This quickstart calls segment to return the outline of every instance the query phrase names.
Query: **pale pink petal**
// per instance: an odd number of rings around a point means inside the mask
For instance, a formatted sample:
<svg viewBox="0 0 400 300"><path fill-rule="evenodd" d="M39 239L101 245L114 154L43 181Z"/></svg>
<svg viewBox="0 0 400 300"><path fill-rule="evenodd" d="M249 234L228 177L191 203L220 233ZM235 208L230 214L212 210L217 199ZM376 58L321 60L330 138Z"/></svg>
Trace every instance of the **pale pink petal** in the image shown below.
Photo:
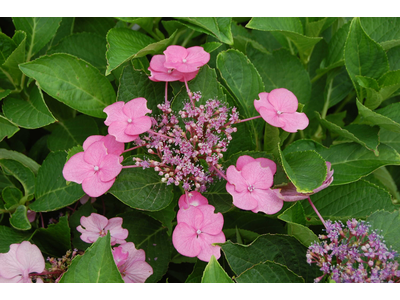
<svg viewBox="0 0 400 300"><path fill-rule="evenodd" d="M168 71L168 67L167 69L164 65L165 61L165 55L154 55L151 59L150 63L149 64L149 69L150 67L153 71L160 72L164 72L164 73Z"/></svg>
<svg viewBox="0 0 400 300"><path fill-rule="evenodd" d="M278 114L276 110L274 110L268 109L264 107L260 107L259 112L262 118L269 124L275 127L281 127L285 125L284 121L281 118L282 114Z"/></svg>
<svg viewBox="0 0 400 300"><path fill-rule="evenodd" d="M260 211L265 213L268 214L274 214L278 212L282 209L283 205L283 201L280 197L279 190L275 190L271 189L265 190L257 189L252 192L252 196L257 200L258 204L259 205L255 208L251 210L255 213L256 213Z"/></svg>
<svg viewBox="0 0 400 300"><path fill-rule="evenodd" d="M254 100L254 106L257 112L259 112L259 109L262 107L264 107L271 110L274 110L273 106L269 103L268 98L268 93L264 92L260 93L259 92L259 96L260 100Z"/></svg>
<svg viewBox="0 0 400 300"><path fill-rule="evenodd" d="M80 225L76 227L77 231L82 233L80 237L82 241L83 241L87 243L92 243L96 242L99 237L100 237L100 233L98 232L88 231L84 229L81 225Z"/></svg>
<svg viewBox="0 0 400 300"><path fill-rule="evenodd" d="M147 116L145 116L138 118L134 119L131 123L128 124L125 130L125 134L130 135L138 135L143 133L147 131L151 128L152 123L151 118Z"/></svg>
<svg viewBox="0 0 400 300"><path fill-rule="evenodd" d="M112 123L111 123L108 128L108 133L116 138L116 141L124 143L127 143L133 141L138 138L138 135L129 135L125 134L125 130L128 124L128 122L124 121L116 121Z"/></svg>
<svg viewBox="0 0 400 300"><path fill-rule="evenodd" d="M11 244L10 246L10 250L6 253L0 253L0 276L1 276L7 279L13 278L17 276L20 276L23 272L23 268L22 264L18 260L16 255L19 244Z"/></svg>
<svg viewBox="0 0 400 300"><path fill-rule="evenodd" d="M82 146L83 146L84 151L88 149L87 148L95 142L101 141L104 137L105 136L99 135L91 135L93 136L89 136L84 142Z"/></svg>
<svg viewBox="0 0 400 300"><path fill-rule="evenodd" d="M143 117L146 113L151 113L152 111L147 108L147 101L144 97L140 97L131 100L124 105L122 109L125 115L129 118L133 120Z"/></svg>
<svg viewBox="0 0 400 300"><path fill-rule="evenodd" d="M197 76L198 72L198 70L193 72L187 73L180 73L179 71L175 70L176 74L177 72L176 76L179 74L177 73L181 74L182 78L178 80L182 82L186 81L189 81L193 79Z"/></svg>
<svg viewBox="0 0 400 300"><path fill-rule="evenodd" d="M219 234L222 230L224 222L224 221L223 217L221 213L214 213L215 207L211 205L202 205L197 208L202 211L203 215L203 221L201 226L199 229L203 232L208 234L213 235Z"/></svg>
<svg viewBox="0 0 400 300"><path fill-rule="evenodd" d="M121 244L123 244L128 236L129 233L127 229L123 229L121 226L123 221L122 218L116 217L117 218L112 218L108 220L108 224L105 228L105 232L110 231L111 239L111 245L115 245L116 243Z"/></svg>
<svg viewBox="0 0 400 300"><path fill-rule="evenodd" d="M283 200L287 202L292 202L307 199L307 197L310 195L297 192L297 190L295 186L291 183L289 183L289 184L279 189Z"/></svg>
<svg viewBox="0 0 400 300"><path fill-rule="evenodd" d="M281 116L281 120L283 120L285 124L282 128L284 130L288 132L297 132L297 130L301 130L305 129L308 125L309 124L309 120L305 113L301 113L296 112L292 113L282 113Z"/></svg>
<svg viewBox="0 0 400 300"><path fill-rule="evenodd" d="M256 160L252 157L248 155L243 155L238 158L236 163L236 167L238 171L241 171L243 167L247 164L255 161Z"/></svg>
<svg viewBox="0 0 400 300"><path fill-rule="evenodd" d="M99 167L106 156L107 154L107 149L102 141L97 141L90 145L84 152L84 160L89 164L93 165L93 167L97 166Z"/></svg>
<svg viewBox="0 0 400 300"><path fill-rule="evenodd" d="M120 163L120 157L116 155L110 154L105 156L105 157L99 166L98 175L100 180L106 182L115 179L116 176L120 173L122 169L122 165Z"/></svg>
<svg viewBox="0 0 400 300"><path fill-rule="evenodd" d="M269 167L273 175L274 174L276 173L276 163L273 161L269 159L265 158L257 158L256 161L260 163L263 168Z"/></svg>
<svg viewBox="0 0 400 300"><path fill-rule="evenodd" d="M200 260L208 262L211 258L212 255L214 255L216 259L219 259L221 254L220 251L221 250L220 246L212 246L213 243L224 243L226 240L224 233L221 231L220 233L216 235L200 234L198 239L201 247L201 251L200 252L197 256Z"/></svg>
<svg viewBox="0 0 400 300"><path fill-rule="evenodd" d="M240 171L237 170L235 166L232 165L227 168L226 175L228 183L229 183L235 186L235 190L238 192L242 192L248 189L248 185L246 181L243 177Z"/></svg>
<svg viewBox="0 0 400 300"><path fill-rule="evenodd" d="M183 81L183 79L184 75L176 70L172 70L172 69L165 73L163 72L157 72L151 69L151 68L147 68L151 71L151 76L148 78L151 80L157 82L159 81L168 82L178 81L177 80ZM192 75L192 73L190 73L190 76L187 76L190 78ZM187 79L187 81L189 80L191 79Z"/></svg>
<svg viewBox="0 0 400 300"><path fill-rule="evenodd" d="M177 220L178 224L182 222L183 222L192 227L198 229L200 229L203 223L204 217L202 211L198 208L202 206L194 207L196 206L191 206L187 209L180 209L177 214Z"/></svg>
<svg viewBox="0 0 400 300"><path fill-rule="evenodd" d="M80 224L88 231L97 232L101 233L100 232L104 230L108 223L108 219L104 216L96 213L90 213L92 214L88 217L82 216L80 219Z"/></svg>
<svg viewBox="0 0 400 300"><path fill-rule="evenodd" d="M29 222L34 222L36 218L36 212L32 211L28 209L27 212L27 217Z"/></svg>
<svg viewBox="0 0 400 300"><path fill-rule="evenodd" d="M203 66L203 65L207 64L210 59L210 54L204 50L204 48L200 46L192 46L194 47L187 48L187 53L188 53L186 58L190 63L199 67Z"/></svg>
<svg viewBox="0 0 400 300"><path fill-rule="evenodd" d="M102 195L108 191L111 187L115 181L115 179L105 182L100 180L98 175L96 173L95 175L87 178L82 182L82 187L83 191L91 197L98 197Z"/></svg>
<svg viewBox="0 0 400 300"><path fill-rule="evenodd" d="M254 188L261 189L269 189L273 184L273 175L271 169L261 167L261 166L260 162L256 161L254 161L254 162L246 164L243 168L241 172L242 177L245 179L248 184Z"/></svg>
<svg viewBox="0 0 400 300"><path fill-rule="evenodd" d="M16 257L28 274L34 272L39 273L43 272L45 268L45 262L42 254L38 247L34 245L27 241L23 241L19 246L16 252ZM28 276L22 276L26 278Z"/></svg>
<svg viewBox="0 0 400 300"><path fill-rule="evenodd" d="M107 150L108 154L114 154L119 156L120 155L124 152L125 144L121 142L116 141L115 137L109 134L102 138L102 140Z"/></svg>
<svg viewBox="0 0 400 300"><path fill-rule="evenodd" d="M115 262L118 268L119 268L127 261L129 253L125 251L119 246L120 247L114 247L112 250L112 254Z"/></svg>
<svg viewBox="0 0 400 300"><path fill-rule="evenodd" d="M233 204L237 207L244 210L251 210L257 207L258 206L258 202L252 197L250 193L247 189L240 193L236 191L234 186L228 183L227 182L226 188L227 192L231 194L233 198Z"/></svg>
<svg viewBox="0 0 400 300"><path fill-rule="evenodd" d="M164 67L178 69L179 66L183 63L183 59L186 59L187 54L187 50L184 47L176 45L172 45L167 47L167 48L164 52L165 56L165 60Z"/></svg>
<svg viewBox="0 0 400 300"><path fill-rule="evenodd" d="M184 194L179 198L178 205L180 209L188 209L190 205L191 206L207 205L208 204L208 200L200 193L196 191L192 191L187 194L188 195Z"/></svg>
<svg viewBox="0 0 400 300"><path fill-rule="evenodd" d="M120 247L125 251L129 253L129 255L127 263L129 263L135 261L145 261L145 254L144 250L140 249L136 249L134 243L130 242L118 246Z"/></svg>
<svg viewBox="0 0 400 300"><path fill-rule="evenodd" d="M290 91L284 88L279 88L271 91L268 96L268 100L277 111L284 112L292 113L297 111L298 105L298 101L295 95Z"/></svg>
<svg viewBox="0 0 400 300"><path fill-rule="evenodd" d="M175 248L182 255L190 257L194 257L198 255L201 251L201 247L197 238L197 234L194 228L185 223L181 222L176 226L172 235L172 241Z"/></svg>
<svg viewBox="0 0 400 300"><path fill-rule="evenodd" d="M126 115L123 113L122 109L125 104L126 103L122 101L118 101L108 106L103 110L107 115L107 117L105 121L104 120L105 125L109 126L112 123L118 121L124 120L126 119Z"/></svg>
<svg viewBox="0 0 400 300"><path fill-rule="evenodd" d="M66 163L63 168L63 177L68 181L70 181L78 183L82 183L84 179L88 177L93 176L95 171L94 170L93 165L87 163L84 159L84 152L79 152L71 157Z"/></svg>
<svg viewBox="0 0 400 300"><path fill-rule="evenodd" d="M15 276L11 278L7 278L0 276L0 283L22 283L23 281L23 279L21 275L16 275L18 276Z"/></svg>
<svg viewBox="0 0 400 300"><path fill-rule="evenodd" d="M151 266L146 262L142 261L134 261L129 267L125 269L124 275L122 276L125 283L144 283L147 279L149 277L153 274L153 270Z"/></svg>

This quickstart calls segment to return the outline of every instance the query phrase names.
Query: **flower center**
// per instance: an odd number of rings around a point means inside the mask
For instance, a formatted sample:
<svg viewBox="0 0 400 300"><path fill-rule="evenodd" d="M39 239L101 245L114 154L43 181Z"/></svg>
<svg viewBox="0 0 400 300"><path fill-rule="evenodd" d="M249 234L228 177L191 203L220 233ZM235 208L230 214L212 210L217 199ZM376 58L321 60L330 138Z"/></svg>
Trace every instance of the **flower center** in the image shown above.
<svg viewBox="0 0 400 300"><path fill-rule="evenodd" d="M107 232L103 229L99 232L99 234L101 237L106 236Z"/></svg>
<svg viewBox="0 0 400 300"><path fill-rule="evenodd" d="M171 74L173 70L174 69L168 69L168 74Z"/></svg>
<svg viewBox="0 0 400 300"><path fill-rule="evenodd" d="M100 168L96 165L95 167L94 165L94 171L96 171L96 173L99 169Z"/></svg>
<svg viewBox="0 0 400 300"><path fill-rule="evenodd" d="M188 61L184 58L183 60L182 58L182 62L185 63Z"/></svg>
<svg viewBox="0 0 400 300"><path fill-rule="evenodd" d="M130 117L127 121L128 123L132 123L132 119Z"/></svg>
<svg viewBox="0 0 400 300"><path fill-rule="evenodd" d="M252 185L249 185L248 187L248 191L251 192L256 188Z"/></svg>
<svg viewBox="0 0 400 300"><path fill-rule="evenodd" d="M278 115L282 114L282 112L278 110L277 113Z"/></svg>
<svg viewBox="0 0 400 300"><path fill-rule="evenodd" d="M199 228L196 233L197 233L197 235L201 234L202 232Z"/></svg>

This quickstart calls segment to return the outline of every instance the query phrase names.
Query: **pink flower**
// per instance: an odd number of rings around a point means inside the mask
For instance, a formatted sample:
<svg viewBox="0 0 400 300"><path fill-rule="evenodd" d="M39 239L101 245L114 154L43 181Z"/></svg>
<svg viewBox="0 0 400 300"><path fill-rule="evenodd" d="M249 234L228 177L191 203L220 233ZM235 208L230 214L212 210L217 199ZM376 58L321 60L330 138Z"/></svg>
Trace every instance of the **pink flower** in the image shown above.
<svg viewBox="0 0 400 300"><path fill-rule="evenodd" d="M196 191L192 191L188 193L181 196L178 203L180 209L187 209L192 206L206 205L208 204L208 200L198 192Z"/></svg>
<svg viewBox="0 0 400 300"><path fill-rule="evenodd" d="M108 130L109 134L115 137L118 142L126 143L133 141L139 137L139 134L146 132L151 128L152 123L150 117L144 114L153 112L147 108L147 100L141 97L140 98L136 98L126 103L119 101L107 106L103 111L108 115L104 123L109 126Z"/></svg>
<svg viewBox="0 0 400 300"><path fill-rule="evenodd" d="M201 205L196 207L192 206L187 209L181 209L178 211L177 218L178 223L174 230L172 237L173 244L177 251L184 256L193 257L197 256L200 260L208 262L213 254L217 260L220 256L220 246L212 245L214 243L223 243L226 241L224 233L222 231L224 221L221 213L214 213L215 208L210 205Z"/></svg>
<svg viewBox="0 0 400 300"><path fill-rule="evenodd" d="M334 171L332 170L331 169L331 164L330 162L326 162L327 168L328 170L327 175L322 185L318 188L314 189L312 193L299 193L296 191L296 187L291 183L290 183L286 186L280 189L280 192L283 200L289 202L297 201L306 199L311 195L316 193L327 187L332 183L333 179L333 175Z"/></svg>
<svg viewBox="0 0 400 300"><path fill-rule="evenodd" d="M86 194L81 198L79 200L82 205L86 203L87 203L87 201L91 198L91 203L94 203L95 202L97 198L94 197L90 197L90 196Z"/></svg>
<svg viewBox="0 0 400 300"><path fill-rule="evenodd" d="M171 69L175 69L180 72L185 73L189 73L197 71L200 67L206 64L210 59L210 54L203 49L202 47L198 46L191 47L187 49L181 46L173 45L168 47L164 52L165 56L165 60L164 67Z"/></svg>
<svg viewBox="0 0 400 300"><path fill-rule="evenodd" d="M276 166L274 162L265 158L259 158L255 159L249 156L245 155L240 157L237 161L236 167L232 165L228 167L226 174L227 180L226 188L233 198L233 204L237 207L244 210L251 210L256 213L261 211L267 214L273 214L279 211L283 205L283 201L280 197L279 191L270 189L273 184L273 177L276 171Z"/></svg>
<svg viewBox="0 0 400 300"><path fill-rule="evenodd" d="M92 135L94 136L89 136L84 142L82 146L84 150L88 150L86 149L95 142L100 141L102 141L107 149L107 153L110 154L114 154L119 156L123 153L125 148L125 144L121 142L116 141L115 137L111 135L101 136L103 135Z"/></svg>
<svg viewBox="0 0 400 300"><path fill-rule="evenodd" d="M297 132L297 130L303 130L309 125L309 121L305 113L300 113L296 112L298 105L298 101L295 95L290 91L283 88L273 90L269 93L264 92L259 94L260 100L254 100L254 106L264 120L272 126L279 127L288 132Z"/></svg>
<svg viewBox="0 0 400 300"><path fill-rule="evenodd" d="M145 252L141 249L137 250L132 242L127 243L123 244L118 247L114 247L112 251L115 262L120 272L125 283L144 283L148 277L153 274L153 270L151 266L145 261Z"/></svg>
<svg viewBox="0 0 400 300"><path fill-rule="evenodd" d="M111 239L111 245L119 244L123 244L128 235L128 230L121 227L123 219L119 217L112 218L109 220L105 217L96 213L92 213L89 217L82 216L80 220L81 225L77 226L77 231L81 232L81 238L84 242L89 243L94 243L98 238L106 235L109 230Z"/></svg>
<svg viewBox="0 0 400 300"><path fill-rule="evenodd" d="M78 153L72 156L65 165L63 169L63 175L66 180L75 182L81 184L85 193L91 197L97 197L102 195L110 189L114 182L116 176L122 171L122 166L120 163L120 156L113 154L108 154L107 149L102 141L98 141L93 143L83 152Z"/></svg>
<svg viewBox="0 0 400 300"><path fill-rule="evenodd" d="M189 81L196 77L198 70L188 73L181 73L175 69L169 68L169 69L164 66L165 60L165 55L156 55L151 58L149 69L151 72L150 80L155 81L159 81L170 82L178 80L182 82L185 81Z"/></svg>
<svg viewBox="0 0 400 300"><path fill-rule="evenodd" d="M41 252L37 246L32 244L28 241L24 241L19 244L14 244L10 245L10 250L6 253L0 253L0 282L5 283L32 283L31 276L30 278L29 274L34 273L42 273L45 269L45 262Z"/></svg>
<svg viewBox="0 0 400 300"><path fill-rule="evenodd" d="M34 222L36 218L36 212L32 211L28 209L27 212L27 217L29 222Z"/></svg>

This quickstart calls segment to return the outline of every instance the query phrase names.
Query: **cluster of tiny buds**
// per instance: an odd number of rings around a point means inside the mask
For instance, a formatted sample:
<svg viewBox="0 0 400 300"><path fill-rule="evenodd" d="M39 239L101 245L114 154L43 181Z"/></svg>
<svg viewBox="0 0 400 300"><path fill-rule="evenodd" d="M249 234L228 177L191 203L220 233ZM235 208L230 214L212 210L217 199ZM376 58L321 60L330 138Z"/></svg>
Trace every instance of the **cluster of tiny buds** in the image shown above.
<svg viewBox="0 0 400 300"><path fill-rule="evenodd" d="M170 184L181 185L187 191L194 190L204 192L208 183L213 182L213 177L220 176L222 167L219 162L232 139L232 133L237 131L236 127L231 126L240 120L236 107L230 108L226 107L220 100L211 99L196 107L192 101L185 103L183 109L174 114L169 101L157 106L163 113L157 117L152 119L152 131L141 139L134 142L139 145L145 145L148 153L159 157L159 161L147 159L134 158L136 166L140 166L144 168L153 168L162 177L161 181ZM201 92L195 92L192 98L198 102L201 98ZM202 159L206 164L200 163Z"/></svg>
<svg viewBox="0 0 400 300"><path fill-rule="evenodd" d="M387 248L382 236L375 231L370 231L370 225L366 222L353 219L347 221L346 228L340 221L333 223L329 220L325 222L327 235L320 235L321 243L314 242L308 249L306 256L308 264L315 263L320 267L323 275L315 279L315 283L321 281L326 275L336 282L400 282L400 270L398 270L399 264L395 259L398 255L396 251Z"/></svg>

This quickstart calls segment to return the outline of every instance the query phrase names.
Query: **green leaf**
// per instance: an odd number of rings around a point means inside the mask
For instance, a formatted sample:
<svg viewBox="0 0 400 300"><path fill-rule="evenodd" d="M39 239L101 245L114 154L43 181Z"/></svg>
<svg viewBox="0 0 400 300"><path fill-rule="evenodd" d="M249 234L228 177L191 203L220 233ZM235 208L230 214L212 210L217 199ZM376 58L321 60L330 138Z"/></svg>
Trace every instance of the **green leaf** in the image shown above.
<svg viewBox="0 0 400 300"><path fill-rule="evenodd" d="M386 165L400 165L400 155L392 148L383 144L378 147L379 156L375 156L373 152L368 150L364 147L356 143L345 143L331 146L330 148L326 148L321 145L310 140L298 140L285 148L285 154L290 152L306 150L315 150L321 155L324 160L330 162L331 166L334 171L332 186L345 184L356 181L365 176L371 173L375 170Z"/></svg>
<svg viewBox="0 0 400 300"><path fill-rule="evenodd" d="M298 239L303 245L307 247L315 241L318 241L318 238L316 234L306 226L306 220L304 210L300 202L296 202L295 204L278 216L278 219L285 221L288 225L288 234Z"/></svg>
<svg viewBox="0 0 400 300"><path fill-rule="evenodd" d="M392 249L400 253L400 234L399 230L400 226L400 215L398 210L393 212L383 211L385 210L380 210L375 212L365 220L370 223L372 230L378 230L378 234L383 236L384 239L388 248L392 245ZM400 257L396 257L397 261L400 261Z"/></svg>
<svg viewBox="0 0 400 300"><path fill-rule="evenodd" d="M210 260L205 268L201 282L202 283L234 283L233 281L228 275L218 262L215 257L216 256L212 255Z"/></svg>
<svg viewBox="0 0 400 300"><path fill-rule="evenodd" d="M311 83L308 72L304 68L299 59L289 53L287 50L283 49L272 52L272 54L265 54L253 48L248 48L247 54L249 58L258 71L266 88L263 91L269 92L274 89L279 88L285 88L293 92L296 96L299 102L305 105L307 105L310 100L311 94ZM259 99L258 94L257 97L252 100Z"/></svg>
<svg viewBox="0 0 400 300"><path fill-rule="evenodd" d="M75 17L73 31L74 29L74 33L79 32L92 32L97 34L101 36L106 36L107 32L116 25L115 19L111 17Z"/></svg>
<svg viewBox="0 0 400 300"><path fill-rule="evenodd" d="M339 29L332 37L328 45L328 56L326 57L326 61L325 63L327 67L325 68L329 68L336 64L340 63L342 66L344 63L344 49L348 34L351 22L349 22L340 27Z"/></svg>
<svg viewBox="0 0 400 300"><path fill-rule="evenodd" d="M55 18L45 17L16 17L12 19L16 29L17 30L21 30L27 33L26 45L27 57L26 61L29 61L31 57L44 47L51 39L56 33L62 19L59 17Z"/></svg>
<svg viewBox="0 0 400 300"><path fill-rule="evenodd" d="M175 34L173 34L167 39L157 42L143 33L126 28L112 28L107 35L107 51L106 55L108 63L106 73L107 76L110 72L125 62L136 57L140 57L151 54L152 55L160 53L168 46L172 43L175 36Z"/></svg>
<svg viewBox="0 0 400 300"><path fill-rule="evenodd" d="M28 99L26 100L15 98L9 98L4 101L3 108L4 115L11 121L21 127L29 129L34 129L42 127L55 122L56 120L48 108L44 101L42 92L35 85L31 90Z"/></svg>
<svg viewBox="0 0 400 300"><path fill-rule="evenodd" d="M31 229L31 225L27 217L27 208L25 205L21 205L17 207L15 211L11 216L10 220L10 224L16 229L21 230L27 230Z"/></svg>
<svg viewBox="0 0 400 300"><path fill-rule="evenodd" d="M0 141L1 141L6 137L11 138L15 133L19 131L19 128L13 124L4 117L1 114L0 117ZM2 150L1 148L0 150Z"/></svg>
<svg viewBox="0 0 400 300"><path fill-rule="evenodd" d="M29 241L31 238L33 234L32 232L22 231L6 226L0 225L0 253L5 253L9 251L9 246L12 244L16 244L20 243L24 241Z"/></svg>
<svg viewBox="0 0 400 300"><path fill-rule="evenodd" d="M322 119L318 113L317 118L321 124L331 132L337 134L341 137L355 142L361 145L374 152L377 157L379 155L378 148L379 144L379 140L378 136L379 128L377 127L373 127L366 125L353 124L345 127L341 127L325 119Z"/></svg>
<svg viewBox="0 0 400 300"><path fill-rule="evenodd" d="M266 234L258 237L254 242L249 245L234 244L229 241L221 245L221 247L232 270L238 275L253 267L255 265L269 261L283 265L296 274L302 276L306 282L313 282L314 278L318 277L320 272L315 265L311 266L307 264L305 257L307 248L294 238L286 235L274 234Z"/></svg>
<svg viewBox="0 0 400 300"><path fill-rule="evenodd" d="M89 136L94 135L98 135L99 133L97 125L93 118L85 115L80 115L75 118L60 122L57 123L57 126L48 138L47 142L48 146L51 151L62 150L67 150L75 146L83 145L83 143Z"/></svg>
<svg viewBox="0 0 400 300"><path fill-rule="evenodd" d="M111 250L110 240L110 236L109 232L106 236L98 238L96 242L86 250L83 256L74 258L66 273L61 278L60 282L65 283L122 283L124 282L118 269L115 264Z"/></svg>
<svg viewBox="0 0 400 300"><path fill-rule="evenodd" d="M360 18L362 26L365 31L374 41L379 43L385 51L395 46L400 45L400 32L398 29L400 25L400 19L394 17L390 18L386 17L363 17L365 18Z"/></svg>
<svg viewBox="0 0 400 300"><path fill-rule="evenodd" d="M239 283L304 283L304 279L300 276L296 274L285 266L281 264L270 261L265 261L267 262L257 264L240 274L235 280Z"/></svg>
<svg viewBox="0 0 400 300"><path fill-rule="evenodd" d="M307 64L309 60L314 47L323 37L313 37L305 36L304 33L303 27L299 18L288 17L272 18L266 18L258 17L256 18L252 18L246 26L248 28L259 30L275 32L279 32L293 43L297 48L299 52L300 57L303 63Z"/></svg>
<svg viewBox="0 0 400 300"><path fill-rule="evenodd" d="M161 223L148 216L147 216L140 212L135 210L135 211L124 213L117 216L123 218L123 228L128 229L129 234L126 240L128 242L134 242L136 249L143 249L146 254L146 262L150 264L153 269L153 274L145 281L151 283L158 282L168 270L168 265L171 258L172 248L171 237L167 235L167 230L161 224Z"/></svg>
<svg viewBox="0 0 400 300"><path fill-rule="evenodd" d="M2 191L1 195L3 200L5 203L5 209L10 210L16 207L19 203L23 196L22 192L17 188L13 186L6 186Z"/></svg>
<svg viewBox="0 0 400 300"><path fill-rule="evenodd" d="M400 103L395 103L384 108L374 111L369 109L363 105L357 100L356 104L359 112L359 116L355 123L361 124L365 124L374 126L375 125L379 126L382 128L399 133L400 131L400 113L399 109L400 107Z"/></svg>
<svg viewBox="0 0 400 300"><path fill-rule="evenodd" d="M0 159L0 165L5 173L13 176L22 184L24 191L24 197L28 200L34 195L35 189L35 176L31 170L19 162L11 159Z"/></svg>
<svg viewBox="0 0 400 300"><path fill-rule="evenodd" d="M325 161L317 152L310 150L308 151L301 151L289 153L281 153L281 158L283 167L288 177L292 183L296 186L297 192L304 193L311 193L315 189L322 185L326 177L327 173L327 169Z"/></svg>
<svg viewBox="0 0 400 300"><path fill-rule="evenodd" d="M168 230L169 237L172 233L173 221L175 219L177 212L176 214L175 208L177 205L177 201L175 201L179 198L177 194L175 194L175 200L170 203L167 207L161 210L157 211L144 211L144 213L161 222L165 228L166 227Z"/></svg>
<svg viewBox="0 0 400 300"><path fill-rule="evenodd" d="M82 234L75 229L80 225L80 220L82 216L83 216L87 217L91 215L91 213L97 213L96 209L92 206L91 201L87 201L84 205L80 206L77 210L72 213L68 221L69 221L69 225L71 229L72 237L72 243L73 247L82 250L84 250L90 246L90 244L85 242L80 238L81 235Z"/></svg>
<svg viewBox="0 0 400 300"><path fill-rule="evenodd" d="M15 42L9 37L5 34L1 32L0 33L0 65L2 65L5 61L11 54L15 49L17 46Z"/></svg>
<svg viewBox="0 0 400 300"><path fill-rule="evenodd" d="M378 80L379 83L381 87L380 93L382 97L383 101L391 97L400 87L400 70L395 70L397 71L390 71L381 76Z"/></svg>
<svg viewBox="0 0 400 300"><path fill-rule="evenodd" d="M85 194L82 189L81 185L72 182L67 185L67 183L62 174L62 172L66 159L67 154L61 150L56 152L52 152L47 156L38 172L35 196L36 200L28 206L30 209L37 212L54 211L67 206L73 203L79 199Z"/></svg>
<svg viewBox="0 0 400 300"><path fill-rule="evenodd" d="M54 98L63 103L85 114L100 118L105 118L106 116L102 109L114 102L116 97L115 92L111 84L107 78L99 73L99 71L87 62L68 54L54 54L50 56L43 56L31 62L19 65L24 74L37 80L41 89Z"/></svg>
<svg viewBox="0 0 400 300"><path fill-rule="evenodd" d="M2 99L7 97L11 92L11 90L7 90L9 89L5 90L1 92L0 93L0 100L2 100Z"/></svg>
<svg viewBox="0 0 400 300"><path fill-rule="evenodd" d="M351 218L359 218L364 219L369 215L377 210L382 209L389 211L393 211L395 207L392 203L389 193L385 190L373 184L363 180L359 180L359 181L339 186L331 186L311 196L312 201L324 219L339 220L345 221ZM312 207L305 201L303 201L304 210L307 218L315 218L318 225L320 222Z"/></svg>
<svg viewBox="0 0 400 300"><path fill-rule="evenodd" d="M359 18L354 18L351 23L348 36L345 47L344 54L345 64L350 77L355 87L359 99L363 99L364 97L359 85L356 80L356 76L359 75L377 79L389 70L388 60L385 52L381 46L370 38L365 32L361 26Z"/></svg>
<svg viewBox="0 0 400 300"><path fill-rule="evenodd" d="M40 167L40 165L35 161L21 153L16 151L4 149L0 149L0 159L10 159L15 160L27 167L36 175Z"/></svg>
<svg viewBox="0 0 400 300"><path fill-rule="evenodd" d="M400 62L398 59L398 58L400 54L400 46L397 46L387 51L387 54L390 67L390 70L400 70Z"/></svg>
<svg viewBox="0 0 400 300"><path fill-rule="evenodd" d="M205 30L205 33L214 35L218 39L222 42L231 45L233 44L233 40L231 30L231 18L223 17L182 17L176 18L184 22L188 27L198 31L197 26ZM196 27L191 27L190 24L196 25Z"/></svg>
<svg viewBox="0 0 400 300"><path fill-rule="evenodd" d="M222 180L215 181L214 183L209 186L208 186L206 191L201 194L208 199L210 205L213 205L215 208L215 212L219 212L223 213L226 212L231 209L233 205L232 202L232 195L227 192L226 189L226 181L222 179Z"/></svg>
<svg viewBox="0 0 400 300"><path fill-rule="evenodd" d="M34 243L39 247L42 252L50 256L57 257L61 257L65 255L66 251L71 249L71 234L69 225L68 220L68 216L61 216L56 224L49 224L47 228L38 228L35 232L33 239Z"/></svg>
<svg viewBox="0 0 400 300"><path fill-rule="evenodd" d="M203 261L199 260L197 260L193 268L193 269L192 273L188 276L185 282L186 283L201 283L201 280L203 276L204 270L207 265L207 263Z"/></svg>
<svg viewBox="0 0 400 300"><path fill-rule="evenodd" d="M47 53L48 55L56 53L65 53L70 54L90 63L93 66L99 70L101 74L105 74L107 62L105 55L106 51L106 45L107 43L105 37L99 35L95 33L85 32L81 32L70 35L61 40L58 44L50 49Z"/></svg>
<svg viewBox="0 0 400 300"><path fill-rule="evenodd" d="M109 192L122 202L131 207L137 209L151 211L158 211L167 207L171 202L173 198L173 189L172 185L168 185L165 183L161 182L161 177L152 169L130 168L128 169L123 169L110 189ZM130 157L125 161L132 161L132 157Z"/></svg>

